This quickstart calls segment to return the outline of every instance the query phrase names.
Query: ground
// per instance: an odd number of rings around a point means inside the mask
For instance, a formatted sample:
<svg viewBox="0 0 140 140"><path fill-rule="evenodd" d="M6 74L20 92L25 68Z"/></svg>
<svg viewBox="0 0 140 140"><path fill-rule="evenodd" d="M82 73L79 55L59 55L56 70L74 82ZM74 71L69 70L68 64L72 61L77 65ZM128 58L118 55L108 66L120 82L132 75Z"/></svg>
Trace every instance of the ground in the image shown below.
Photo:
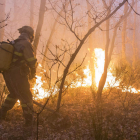
<svg viewBox="0 0 140 140"><path fill-rule="evenodd" d="M38 128L39 132L38 139L41 140L100 140L98 139L105 140L140 140L140 105L139 94L125 93L117 89L107 90L103 93L103 96L101 106L95 106L96 102L93 97L91 90L87 88L80 87L75 89L69 89L63 98L59 114L50 112L45 108L39 117L39 124ZM34 120L32 126L26 127L24 125L24 119L22 115L22 111L21 107L17 104L13 109L8 112L6 120L0 123L0 140L35 140L37 136L36 114L34 114ZM47 105L48 108L55 109L57 101L57 96L54 96ZM37 112L41 108L35 105L34 107ZM43 104L46 99L43 101L37 101Z"/></svg>

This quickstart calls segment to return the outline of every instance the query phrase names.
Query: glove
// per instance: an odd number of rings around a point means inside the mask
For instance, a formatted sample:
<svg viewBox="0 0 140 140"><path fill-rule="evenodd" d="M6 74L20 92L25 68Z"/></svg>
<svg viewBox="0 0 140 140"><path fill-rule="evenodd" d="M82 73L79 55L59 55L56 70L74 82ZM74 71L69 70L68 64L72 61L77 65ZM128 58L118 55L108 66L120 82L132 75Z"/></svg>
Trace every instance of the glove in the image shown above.
<svg viewBox="0 0 140 140"><path fill-rule="evenodd" d="M35 79L36 73L36 68L32 68L29 75L29 79L32 80L34 77Z"/></svg>

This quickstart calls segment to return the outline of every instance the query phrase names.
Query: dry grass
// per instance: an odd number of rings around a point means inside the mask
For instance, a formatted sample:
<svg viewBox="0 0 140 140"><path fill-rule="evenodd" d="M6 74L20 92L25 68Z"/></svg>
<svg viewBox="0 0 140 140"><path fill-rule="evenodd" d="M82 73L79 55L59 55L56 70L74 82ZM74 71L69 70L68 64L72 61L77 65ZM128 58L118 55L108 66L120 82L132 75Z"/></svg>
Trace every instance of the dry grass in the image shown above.
<svg viewBox="0 0 140 140"><path fill-rule="evenodd" d="M63 98L62 102L62 106L60 110L60 115L57 115L46 110L40 115L39 128L39 139L42 140L46 139L47 140L83 140L101 140L140 140L140 111L140 107L139 94L122 93L120 90L113 89L109 95L107 90L103 95L102 103L101 107L97 109L97 106L95 106L95 102L93 98L92 99L92 94L89 88L85 88L81 87L82 88L70 89L68 90L66 95ZM13 137L14 140L20 138L21 140L23 135L24 135L23 139L35 139L36 135L36 124L33 124L32 129L23 127L24 121L22 115L22 111L20 107L15 106L15 108L10 111L7 116L8 122L3 122L0 126L0 135L4 140L9 139ZM56 106L57 96L53 97L47 106L51 108L55 109ZM39 108L34 107L38 110Z"/></svg>

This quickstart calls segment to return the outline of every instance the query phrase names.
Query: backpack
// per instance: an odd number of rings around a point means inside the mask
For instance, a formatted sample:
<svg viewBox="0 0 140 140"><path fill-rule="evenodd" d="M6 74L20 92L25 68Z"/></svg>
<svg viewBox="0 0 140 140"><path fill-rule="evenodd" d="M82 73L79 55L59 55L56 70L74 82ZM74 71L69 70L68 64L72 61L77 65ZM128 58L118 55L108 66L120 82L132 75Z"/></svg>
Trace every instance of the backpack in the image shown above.
<svg viewBox="0 0 140 140"><path fill-rule="evenodd" d="M1 42L0 47L0 71L4 71L9 69L12 62L13 55L14 51L14 47L11 43L5 42Z"/></svg>

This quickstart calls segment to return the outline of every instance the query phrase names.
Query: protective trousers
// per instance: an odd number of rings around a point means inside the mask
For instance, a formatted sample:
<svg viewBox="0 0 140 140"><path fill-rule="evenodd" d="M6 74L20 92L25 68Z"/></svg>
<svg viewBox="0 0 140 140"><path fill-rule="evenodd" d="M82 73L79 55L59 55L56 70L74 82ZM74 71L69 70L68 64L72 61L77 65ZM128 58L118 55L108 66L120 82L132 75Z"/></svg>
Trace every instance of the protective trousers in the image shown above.
<svg viewBox="0 0 140 140"><path fill-rule="evenodd" d="M30 90L30 83L29 85L27 74L21 74L21 68L19 67L15 67L3 73L4 78L8 89L10 93L7 97L3 105L2 106L2 112L5 113L9 110L13 108L13 107L19 98L23 111L23 115L25 118L26 122L28 122L32 121L32 113L33 107L32 98L32 94Z"/></svg>

